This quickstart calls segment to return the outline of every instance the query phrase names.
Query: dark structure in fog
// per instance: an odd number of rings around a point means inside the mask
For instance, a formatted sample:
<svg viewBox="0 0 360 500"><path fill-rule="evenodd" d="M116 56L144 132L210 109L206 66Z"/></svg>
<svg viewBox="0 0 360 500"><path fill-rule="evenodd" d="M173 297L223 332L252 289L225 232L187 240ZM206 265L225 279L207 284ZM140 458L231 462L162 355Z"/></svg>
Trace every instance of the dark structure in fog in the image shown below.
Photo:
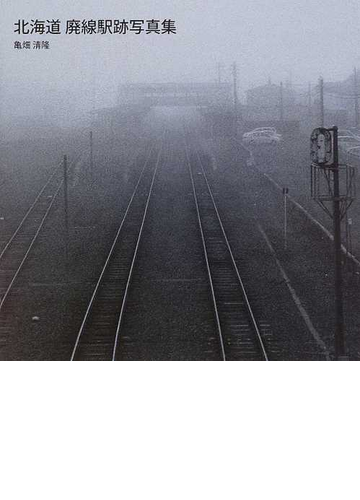
<svg viewBox="0 0 360 500"><path fill-rule="evenodd" d="M144 104L152 106L195 106L199 107L221 105L230 105L232 97L232 87L230 83L196 82L183 83L175 82L171 83L135 83L123 84L119 86L118 97L118 105L126 104Z"/></svg>

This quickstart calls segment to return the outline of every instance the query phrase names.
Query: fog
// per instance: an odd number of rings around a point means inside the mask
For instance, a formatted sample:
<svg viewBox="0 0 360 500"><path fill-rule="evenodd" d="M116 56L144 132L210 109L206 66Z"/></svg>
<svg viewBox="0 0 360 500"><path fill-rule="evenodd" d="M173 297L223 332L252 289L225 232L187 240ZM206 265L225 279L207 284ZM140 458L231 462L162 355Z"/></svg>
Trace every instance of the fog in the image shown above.
<svg viewBox="0 0 360 500"><path fill-rule="evenodd" d="M114 105L116 98L118 84L130 82L214 81L218 78L217 65L221 63L221 79L230 79L230 65L235 60L238 65L238 81L240 100L244 101L244 92L250 87L265 83L271 78L273 82L315 83L321 74L327 80L345 79L355 66L360 66L359 46L360 42L360 3L356 0L225 0L219 2L204 0L125 0L121 1L109 0L61 0L56 2L47 0L2 0L1 5L1 90L0 97L3 128L14 117L31 116L63 126L76 124L87 118L89 110ZM161 19L170 18L176 22L177 35L115 34L65 35L66 19ZM14 32L14 23L20 19L29 20L61 19L63 32L59 35L19 35ZM18 40L49 40L50 50L16 50L13 43Z"/></svg>

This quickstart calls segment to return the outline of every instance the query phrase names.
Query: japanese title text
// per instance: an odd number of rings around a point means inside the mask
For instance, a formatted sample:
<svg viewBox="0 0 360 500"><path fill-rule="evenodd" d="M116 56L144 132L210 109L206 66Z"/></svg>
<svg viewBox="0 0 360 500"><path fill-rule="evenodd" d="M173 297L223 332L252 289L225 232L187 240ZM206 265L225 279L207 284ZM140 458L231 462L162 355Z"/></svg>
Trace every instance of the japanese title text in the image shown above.
<svg viewBox="0 0 360 500"><path fill-rule="evenodd" d="M34 19L27 21L20 19L14 23L14 33L21 35L59 35L63 33L67 35L116 34L124 35L130 33L138 35L143 34L155 34L159 35L168 34L176 34L176 28L175 21L171 19L137 19L121 20L117 19L81 20L74 19L68 20L64 24L60 19L44 20Z"/></svg>

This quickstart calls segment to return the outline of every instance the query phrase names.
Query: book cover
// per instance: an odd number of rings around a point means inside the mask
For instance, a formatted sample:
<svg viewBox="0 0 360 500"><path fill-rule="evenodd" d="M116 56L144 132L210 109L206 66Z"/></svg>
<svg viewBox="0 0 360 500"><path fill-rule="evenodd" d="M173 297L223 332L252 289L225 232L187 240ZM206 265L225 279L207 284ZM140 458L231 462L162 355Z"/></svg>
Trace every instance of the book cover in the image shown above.
<svg viewBox="0 0 360 500"><path fill-rule="evenodd" d="M1 38L0 279L0 356L7 360L354 360L359 358L359 321L360 259L356 173L360 156L358 23L359 2L259 0L186 1L33 1L1 2Z"/></svg>

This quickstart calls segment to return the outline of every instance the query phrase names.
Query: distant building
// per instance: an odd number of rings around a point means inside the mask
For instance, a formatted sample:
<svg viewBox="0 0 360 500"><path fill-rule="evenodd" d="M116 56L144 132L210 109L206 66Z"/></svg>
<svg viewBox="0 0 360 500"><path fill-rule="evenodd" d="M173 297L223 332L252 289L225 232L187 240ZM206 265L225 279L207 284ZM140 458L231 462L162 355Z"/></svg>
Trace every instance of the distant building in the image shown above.
<svg viewBox="0 0 360 500"><path fill-rule="evenodd" d="M342 81L332 82L324 82L324 95L325 117L327 109L330 113L332 113L336 116L340 116L342 123L339 125L345 125L346 123L350 126L355 125L355 95L360 96L360 80L358 77L356 83L354 73Z"/></svg>
<svg viewBox="0 0 360 500"><path fill-rule="evenodd" d="M182 83L176 82L174 83L129 83L119 85L118 94L118 105L129 104L139 104L153 106L213 106L217 105L221 106L228 105L232 99L232 87L230 83L200 82Z"/></svg>
<svg viewBox="0 0 360 500"><path fill-rule="evenodd" d="M269 122L273 120L288 122L298 121L301 130L307 133L313 128L320 125L320 108L319 87L305 88L307 86L284 84L281 97L281 86L270 83L248 90L246 94L247 105L244 111L244 119L248 122ZM329 126L335 124L341 127L354 124L355 109L354 92L354 76L352 75L343 82L324 82L324 89L325 125ZM357 88L360 96L360 81Z"/></svg>
<svg viewBox="0 0 360 500"><path fill-rule="evenodd" d="M290 84L283 85L282 90L280 85L273 84L269 81L267 84L250 89L246 92L246 109L244 112L248 120L259 120L264 121L266 120L293 119L294 115L293 111L296 104L296 94L292 89Z"/></svg>
<svg viewBox="0 0 360 500"><path fill-rule="evenodd" d="M280 109L281 95L281 86L269 82L268 84L250 89L246 93L246 100L249 107ZM282 93L284 108L292 107L296 102L296 93L292 90L291 85L284 85Z"/></svg>

